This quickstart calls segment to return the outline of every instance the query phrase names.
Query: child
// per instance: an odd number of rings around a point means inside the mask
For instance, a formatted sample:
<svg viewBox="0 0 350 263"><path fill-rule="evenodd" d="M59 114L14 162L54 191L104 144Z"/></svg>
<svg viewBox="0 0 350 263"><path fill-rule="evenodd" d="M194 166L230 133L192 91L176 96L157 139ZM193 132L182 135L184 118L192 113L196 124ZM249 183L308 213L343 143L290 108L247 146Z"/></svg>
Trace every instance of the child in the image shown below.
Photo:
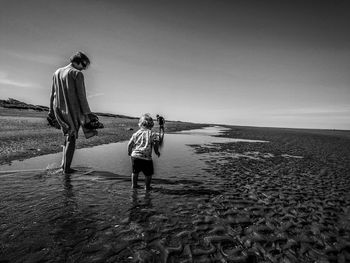
<svg viewBox="0 0 350 263"><path fill-rule="evenodd" d="M151 187L150 185L152 177L154 170L152 158L152 148L158 157L160 156L159 149L159 138L158 134L152 131L154 124L152 117L148 114L145 114L140 117L138 124L140 128L137 132L133 134L128 144L128 155L131 156L132 166L132 188L137 188L138 176L140 172L143 172L145 176L145 189L150 191Z"/></svg>

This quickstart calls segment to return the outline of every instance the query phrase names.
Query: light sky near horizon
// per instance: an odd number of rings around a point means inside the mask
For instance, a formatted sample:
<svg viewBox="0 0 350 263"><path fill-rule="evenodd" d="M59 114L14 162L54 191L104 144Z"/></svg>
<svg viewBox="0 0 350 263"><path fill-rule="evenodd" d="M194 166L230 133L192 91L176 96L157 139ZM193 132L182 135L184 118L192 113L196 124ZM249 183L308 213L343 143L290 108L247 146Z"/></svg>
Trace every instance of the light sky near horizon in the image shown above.
<svg viewBox="0 0 350 263"><path fill-rule="evenodd" d="M350 129L350 5L345 1L311 1L285 0L275 1L173 0L144 1L92 0L59 1L43 0L1 0L0 19L0 99L14 98L32 104L48 105L53 72L59 67L66 65L70 56L77 50L85 51L93 63L84 73L89 103L92 111L138 116L147 112L154 116L158 113L172 120L236 125L303 128Z"/></svg>

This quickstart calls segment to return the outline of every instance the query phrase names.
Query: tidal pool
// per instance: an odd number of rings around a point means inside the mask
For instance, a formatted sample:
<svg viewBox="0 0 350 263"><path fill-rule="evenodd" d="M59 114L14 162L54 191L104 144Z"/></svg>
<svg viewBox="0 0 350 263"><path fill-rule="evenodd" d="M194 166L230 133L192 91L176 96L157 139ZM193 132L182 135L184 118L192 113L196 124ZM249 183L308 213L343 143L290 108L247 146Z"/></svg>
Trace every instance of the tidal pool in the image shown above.
<svg viewBox="0 0 350 263"><path fill-rule="evenodd" d="M215 215L218 203L217 199L222 194L221 179L205 171L206 165L189 145L201 145L243 141L248 143L263 142L209 136L221 133L223 127L212 127L204 129L189 131L165 135L160 158L154 157L155 173L152 183L154 189L148 193L144 189L130 190L130 180L131 166L126 147L127 141L77 150L72 165L78 168L78 172L70 175L63 175L57 172L61 159L61 153L42 156L20 161L16 161L9 165L0 166L0 262L176 262L180 258L184 259L194 257L207 259L208 253L222 255L220 251L213 250L213 242L225 242L224 227ZM209 224L216 230L209 235L203 236L201 231L206 231L204 224ZM187 253L190 244L205 248ZM143 175L140 174L140 185L143 185Z"/></svg>
<svg viewBox="0 0 350 263"><path fill-rule="evenodd" d="M201 169L204 165L189 145L197 144L201 145L215 143L238 142L264 142L266 141L227 138L219 137L214 137L211 135L218 135L226 128L215 126L202 129L191 130L170 134L166 134L164 138L164 142L161 149L161 156L158 160L157 156L153 156L155 167L155 177L167 178L177 175L186 175L191 176L202 173ZM76 150L73 162L72 167L81 167L84 171L91 169L99 171L106 171L122 175L129 175L131 171L130 157L127 154L127 141L114 143ZM0 166L0 170L3 174L7 171L20 171L41 170L54 169L59 167L62 156L61 152L27 159L22 161L15 161L8 165L4 165Z"/></svg>

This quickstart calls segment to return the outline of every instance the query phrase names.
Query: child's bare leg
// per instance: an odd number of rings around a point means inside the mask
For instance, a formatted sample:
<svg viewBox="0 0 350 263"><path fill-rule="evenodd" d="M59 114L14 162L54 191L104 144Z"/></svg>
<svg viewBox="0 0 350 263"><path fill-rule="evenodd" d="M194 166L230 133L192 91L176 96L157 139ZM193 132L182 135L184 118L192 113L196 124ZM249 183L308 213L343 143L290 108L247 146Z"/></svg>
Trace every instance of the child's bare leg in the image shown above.
<svg viewBox="0 0 350 263"><path fill-rule="evenodd" d="M136 173L132 173L131 177L132 181L132 184L131 188L137 188L138 186L138 175L140 174Z"/></svg>
<svg viewBox="0 0 350 263"><path fill-rule="evenodd" d="M148 175L150 176L145 176L145 189L147 190L151 190L151 185L152 175Z"/></svg>

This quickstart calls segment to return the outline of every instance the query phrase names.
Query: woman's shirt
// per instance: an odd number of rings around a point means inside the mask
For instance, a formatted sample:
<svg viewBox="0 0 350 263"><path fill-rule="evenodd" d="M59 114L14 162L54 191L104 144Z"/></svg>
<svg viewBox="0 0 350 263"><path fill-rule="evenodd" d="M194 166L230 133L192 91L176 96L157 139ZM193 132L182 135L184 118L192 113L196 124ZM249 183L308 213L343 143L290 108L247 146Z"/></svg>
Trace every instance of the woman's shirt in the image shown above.
<svg viewBox="0 0 350 263"><path fill-rule="evenodd" d="M53 104L52 106L57 120L62 128L64 134L75 134L77 138L80 125L85 122L85 115L91 112L87 100L83 73L79 70L75 69L71 64L59 69L54 73L52 87Z"/></svg>

